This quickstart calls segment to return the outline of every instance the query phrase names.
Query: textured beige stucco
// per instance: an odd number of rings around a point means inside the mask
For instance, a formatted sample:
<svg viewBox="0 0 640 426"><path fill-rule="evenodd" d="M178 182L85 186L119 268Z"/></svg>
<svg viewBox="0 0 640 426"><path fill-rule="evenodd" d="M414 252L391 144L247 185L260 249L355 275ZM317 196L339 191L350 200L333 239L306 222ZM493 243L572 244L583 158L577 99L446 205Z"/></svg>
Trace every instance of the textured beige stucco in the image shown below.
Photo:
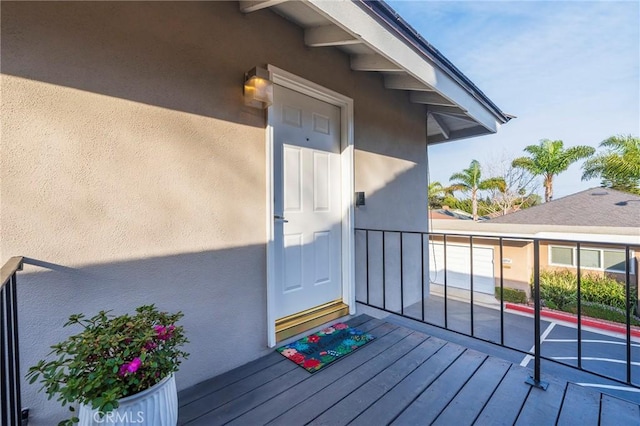
<svg viewBox="0 0 640 426"><path fill-rule="evenodd" d="M14 255L28 256L30 264L19 277L22 371L46 355L49 346L73 331L59 328L69 314L111 309L120 314L144 303L156 303L161 309L184 311L191 355L176 377L181 389L267 353L266 308L266 201L265 114L242 105L242 74L256 65L269 63L355 99L355 190L367 192L367 206L356 210L357 226L426 230L424 107L409 103L405 92L384 90L381 75L351 72L348 56L332 48L305 48L301 29L268 10L242 16L235 2L170 3L128 2L2 2L2 127L0 168L0 262ZM50 425L62 412L32 385L23 384L24 405L31 407L32 425Z"/></svg>

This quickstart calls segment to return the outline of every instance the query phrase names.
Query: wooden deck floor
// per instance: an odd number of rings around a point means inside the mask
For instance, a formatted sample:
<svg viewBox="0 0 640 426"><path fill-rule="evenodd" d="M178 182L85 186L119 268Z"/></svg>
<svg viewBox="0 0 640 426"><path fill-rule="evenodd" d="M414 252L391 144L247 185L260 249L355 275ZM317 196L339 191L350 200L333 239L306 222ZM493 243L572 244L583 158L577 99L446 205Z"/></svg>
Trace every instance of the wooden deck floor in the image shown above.
<svg viewBox="0 0 640 426"><path fill-rule="evenodd" d="M405 425L575 425L640 425L640 406L577 385L546 377L550 384L546 392L523 383L530 371L500 359L406 328L363 315L348 321L351 325L373 334L377 339L342 359L312 375L275 352L241 367L182 391L179 395L179 425L216 425L220 424L247 425L344 425L348 424L369 426L390 424Z"/></svg>

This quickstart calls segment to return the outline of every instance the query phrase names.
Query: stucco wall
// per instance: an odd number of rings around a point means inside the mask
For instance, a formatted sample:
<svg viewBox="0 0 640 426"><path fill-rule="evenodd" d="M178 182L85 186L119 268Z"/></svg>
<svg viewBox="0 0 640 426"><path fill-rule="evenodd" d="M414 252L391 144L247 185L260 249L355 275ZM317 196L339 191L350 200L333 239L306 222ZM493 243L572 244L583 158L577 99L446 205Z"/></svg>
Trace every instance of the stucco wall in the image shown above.
<svg viewBox="0 0 640 426"><path fill-rule="evenodd" d="M573 267L559 266L550 264L550 246L563 246L575 248L575 244L569 245L551 242L542 242L540 245L540 265L542 270L557 270L561 271L565 270L569 270L575 273L577 268ZM625 273L619 273L603 271L604 270L591 269L583 267L580 272L583 274L590 274L602 276L606 274L606 275L623 283L626 281ZM633 263L632 263L631 271L636 273L630 273L631 284L637 285L637 266L640 261L640 247L632 246L630 248L632 254L631 258ZM616 250L624 250L624 246L611 246L592 244L583 244L582 248L610 248Z"/></svg>
<svg viewBox="0 0 640 426"><path fill-rule="evenodd" d="M243 106L241 91L243 73L258 64L270 63L355 99L356 190L367 192L367 206L356 210L356 225L405 229L426 229L426 191L423 107L409 103L405 92L384 90L381 75L351 72L348 57L334 48L311 49L304 46L302 30L268 10L242 16L235 2L186 3L2 2L2 102L0 256L2 263L15 254L27 256L30 264L19 277L20 325L23 372L48 352L48 347L74 331L60 329L69 314L111 309L120 314L144 303L155 303L162 309L184 311L191 355L176 377L181 389L267 353L265 260L265 117L263 113ZM23 387L24 405L31 407L32 425L49 425L63 411L26 383Z"/></svg>

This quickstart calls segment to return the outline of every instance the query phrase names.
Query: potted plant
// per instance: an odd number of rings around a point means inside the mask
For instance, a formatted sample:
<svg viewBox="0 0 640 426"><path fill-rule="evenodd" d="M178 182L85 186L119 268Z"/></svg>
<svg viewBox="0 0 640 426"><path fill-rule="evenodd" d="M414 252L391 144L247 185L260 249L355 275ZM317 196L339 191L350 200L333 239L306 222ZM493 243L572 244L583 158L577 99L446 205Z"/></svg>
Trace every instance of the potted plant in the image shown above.
<svg viewBox="0 0 640 426"><path fill-rule="evenodd" d="M184 335L184 328L175 324L184 315L180 312L172 314L158 311L154 305L145 305L136 309L136 314L115 316L104 310L88 320L83 314L72 315L64 326L80 325L84 330L51 347L54 360L42 360L28 370L27 378L31 384L39 379L50 400L55 395L64 407L67 403L73 413L70 419L60 422L59 425L72 425L78 422L82 425L104 424L115 425L144 424L163 426L175 426L177 422L177 396L174 375L183 359L189 355L180 349L188 341ZM78 403L80 407L77 416L73 403Z"/></svg>

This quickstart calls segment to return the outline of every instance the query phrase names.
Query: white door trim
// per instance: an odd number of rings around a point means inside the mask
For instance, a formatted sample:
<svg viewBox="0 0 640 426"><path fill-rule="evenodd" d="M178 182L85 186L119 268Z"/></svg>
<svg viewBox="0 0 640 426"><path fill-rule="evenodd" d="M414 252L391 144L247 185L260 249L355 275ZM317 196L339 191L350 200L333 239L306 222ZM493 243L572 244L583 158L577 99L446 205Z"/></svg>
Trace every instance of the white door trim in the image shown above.
<svg viewBox="0 0 640 426"><path fill-rule="evenodd" d="M354 163L353 100L347 97L271 65L267 65L274 83L314 98L339 107L341 112L341 133L340 137L341 149L341 172L342 180L341 184L342 202L342 288L343 302L349 306L350 314L355 314L355 293L354 216ZM267 319L268 345L273 348L276 344L275 319L275 306L276 288L274 274L274 192L273 187L274 179L273 172L274 168L273 159L273 115L269 107L267 111L266 146L266 195L267 263Z"/></svg>

